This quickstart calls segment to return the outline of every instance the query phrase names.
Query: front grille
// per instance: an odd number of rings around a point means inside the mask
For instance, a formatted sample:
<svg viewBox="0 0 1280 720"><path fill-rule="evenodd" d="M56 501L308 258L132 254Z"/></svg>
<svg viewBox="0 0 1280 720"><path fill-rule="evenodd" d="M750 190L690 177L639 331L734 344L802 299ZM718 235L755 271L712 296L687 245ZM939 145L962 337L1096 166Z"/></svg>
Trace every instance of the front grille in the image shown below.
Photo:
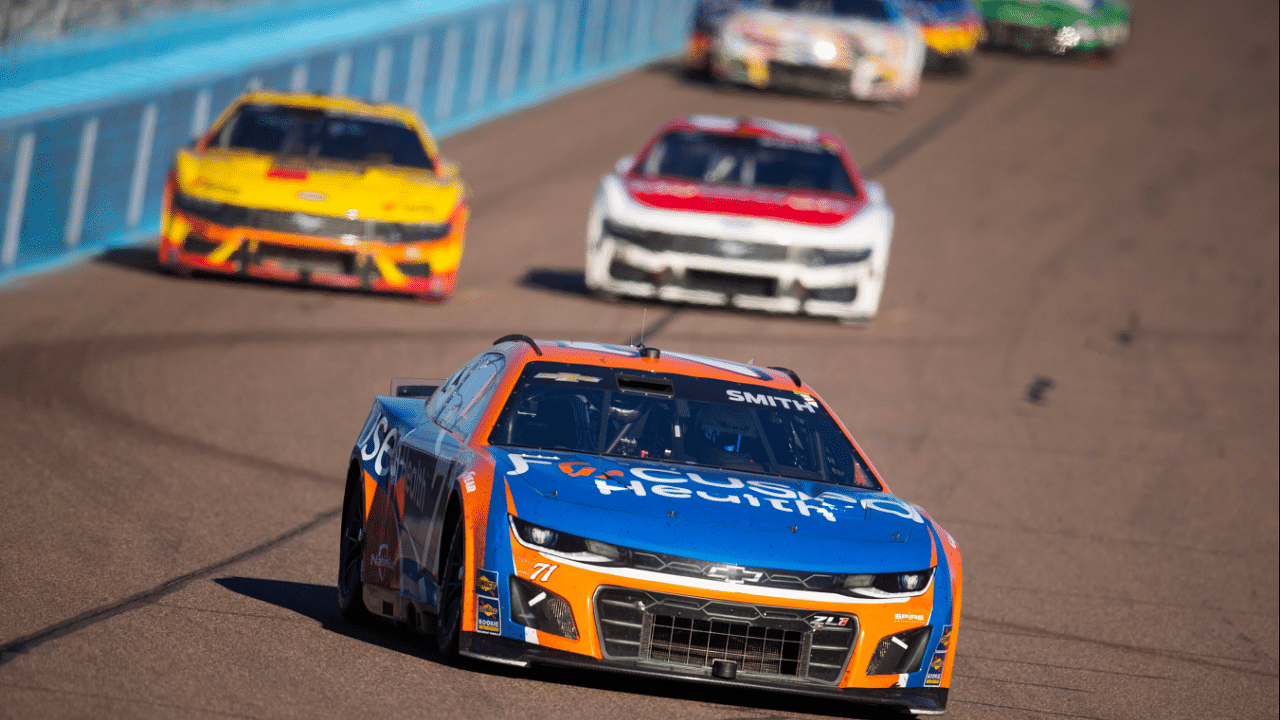
<svg viewBox="0 0 1280 720"><path fill-rule="evenodd" d="M834 683L839 680L850 657L858 632L858 621L855 615L836 615L801 609L782 608L616 588L603 588L597 593L595 604L599 635L606 660L627 660L662 663L694 668L710 668L716 658L736 661L740 673L765 675L784 681Z"/></svg>
<svg viewBox="0 0 1280 720"><path fill-rule="evenodd" d="M452 228L450 223L399 223L314 214L303 212L271 210L247 207L207 200L175 191L172 203L173 208L193 217L227 227L244 227L276 232L339 239L366 239L392 244L436 240L446 237Z"/></svg>
<svg viewBox="0 0 1280 720"><path fill-rule="evenodd" d="M729 565L651 551L631 550L628 556L630 566L651 571L740 584L750 583L751 587L763 587L816 592L839 592L843 590L844 574L798 571Z"/></svg>
<svg viewBox="0 0 1280 720"><path fill-rule="evenodd" d="M664 615L646 614L641 653L653 660L708 667L717 659L736 661L738 671L795 676L800 675L801 659L811 634L723 621L680 618Z"/></svg>
<svg viewBox="0 0 1280 720"><path fill-rule="evenodd" d="M255 265L272 265L278 269L323 274L338 274L349 275L354 274L356 261L355 253L307 249L268 243L259 243L253 259Z"/></svg>
<svg viewBox="0 0 1280 720"><path fill-rule="evenodd" d="M787 259L788 251L787 247L775 244L707 237L673 234L623 226L608 221L606 225L606 232L617 239L656 252L672 252L720 258L749 260L782 261Z"/></svg>
<svg viewBox="0 0 1280 720"><path fill-rule="evenodd" d="M776 297L778 283L776 278L733 274L702 270L690 269L686 271L685 286L690 289L715 291L732 295L744 295L768 297Z"/></svg>
<svg viewBox="0 0 1280 720"><path fill-rule="evenodd" d="M850 69L827 68L798 64L771 61L768 68L770 86L785 89L830 95L849 95L851 86L851 73Z"/></svg>
<svg viewBox="0 0 1280 720"><path fill-rule="evenodd" d="M336 238L357 238L374 237L369 226L379 224L372 221L310 214L306 213L256 209L250 209L247 226L270 231Z"/></svg>
<svg viewBox="0 0 1280 720"><path fill-rule="evenodd" d="M616 258L610 263L609 273L610 277L619 280L637 282L652 282L652 278L650 273L642 269L629 265L622 261Z"/></svg>
<svg viewBox="0 0 1280 720"><path fill-rule="evenodd" d="M208 255L218 248L220 244L193 233L187 235L182 244L183 250L189 253L204 255Z"/></svg>
<svg viewBox="0 0 1280 720"><path fill-rule="evenodd" d="M822 301L829 301L847 303L852 302L857 296L857 286L850 286L848 287L822 288L809 289L809 295L812 299Z"/></svg>
<svg viewBox="0 0 1280 720"><path fill-rule="evenodd" d="M997 47L1009 47L1024 52L1062 52L1057 39L1057 29L1051 28L1040 28L987 21L987 44Z"/></svg>

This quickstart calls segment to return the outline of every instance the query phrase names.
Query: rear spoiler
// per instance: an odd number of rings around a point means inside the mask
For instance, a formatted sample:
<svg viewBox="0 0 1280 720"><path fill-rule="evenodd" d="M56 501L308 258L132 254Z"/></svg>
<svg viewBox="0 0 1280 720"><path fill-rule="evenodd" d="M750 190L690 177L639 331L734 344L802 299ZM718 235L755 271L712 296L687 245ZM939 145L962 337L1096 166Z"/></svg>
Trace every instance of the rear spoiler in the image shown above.
<svg viewBox="0 0 1280 720"><path fill-rule="evenodd" d="M396 378L395 378L391 382L389 394L394 397L415 398L430 398L437 389L445 383L445 379Z"/></svg>

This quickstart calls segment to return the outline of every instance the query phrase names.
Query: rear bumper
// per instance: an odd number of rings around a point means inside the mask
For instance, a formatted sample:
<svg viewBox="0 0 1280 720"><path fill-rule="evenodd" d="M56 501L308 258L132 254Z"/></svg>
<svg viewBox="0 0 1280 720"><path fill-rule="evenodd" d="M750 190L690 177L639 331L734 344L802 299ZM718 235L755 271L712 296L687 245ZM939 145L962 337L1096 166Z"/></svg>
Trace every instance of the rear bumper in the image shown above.
<svg viewBox="0 0 1280 720"><path fill-rule="evenodd" d="M919 714L940 714L946 711L948 688L839 688L828 685L770 682L755 676L730 680L714 677L709 668L646 661L613 659L603 660L551 648L533 645L503 637L465 631L460 638L460 652L466 657L517 666L546 665L615 672L644 677L687 681L726 688L750 688L813 697L820 697L857 703L895 707Z"/></svg>

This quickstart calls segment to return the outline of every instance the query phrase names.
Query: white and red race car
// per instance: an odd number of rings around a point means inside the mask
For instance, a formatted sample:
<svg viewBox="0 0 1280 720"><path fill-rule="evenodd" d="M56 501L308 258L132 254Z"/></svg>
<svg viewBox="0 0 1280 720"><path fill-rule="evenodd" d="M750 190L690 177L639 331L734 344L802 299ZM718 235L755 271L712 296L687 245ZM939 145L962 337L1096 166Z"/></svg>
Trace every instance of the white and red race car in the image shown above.
<svg viewBox="0 0 1280 720"><path fill-rule="evenodd" d="M585 278L588 289L601 294L655 298L671 302L724 305L746 309L867 320L877 314L888 262L894 217L881 184L864 180L841 140L831 133L807 126L759 119L698 115L676 118L664 125L636 156L623 157L602 181L589 216Z"/></svg>

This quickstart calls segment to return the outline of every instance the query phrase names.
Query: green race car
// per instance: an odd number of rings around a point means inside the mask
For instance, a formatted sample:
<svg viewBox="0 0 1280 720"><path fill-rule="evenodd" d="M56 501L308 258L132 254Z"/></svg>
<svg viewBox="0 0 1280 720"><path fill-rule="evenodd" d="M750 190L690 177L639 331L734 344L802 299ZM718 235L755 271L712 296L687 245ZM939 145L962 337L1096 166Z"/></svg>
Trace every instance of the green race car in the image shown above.
<svg viewBox="0 0 1280 720"><path fill-rule="evenodd" d="M1130 7L1122 0L982 0L980 6L985 25L987 46L1027 53L1049 53L1060 55L1071 53L1090 53L1108 55L1117 50L1128 40L1131 15Z"/></svg>

